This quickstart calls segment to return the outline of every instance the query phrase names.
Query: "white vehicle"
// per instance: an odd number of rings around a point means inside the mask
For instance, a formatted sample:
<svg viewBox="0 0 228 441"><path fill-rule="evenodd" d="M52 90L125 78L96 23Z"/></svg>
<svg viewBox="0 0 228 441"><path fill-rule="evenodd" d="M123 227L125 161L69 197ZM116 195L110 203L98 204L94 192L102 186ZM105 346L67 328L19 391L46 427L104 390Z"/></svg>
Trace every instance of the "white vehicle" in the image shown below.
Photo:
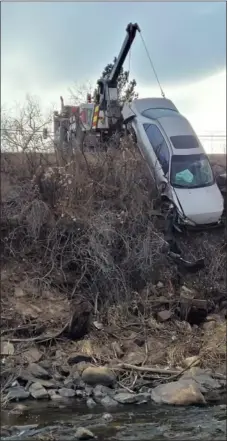
<svg viewBox="0 0 228 441"><path fill-rule="evenodd" d="M195 227L220 224L224 206L224 201L215 179L209 160L198 138L187 119L179 113L172 101L164 98L147 98L145 99L138 99L124 105L122 113L127 130L131 131L155 181L160 194L166 201L170 201L175 206L177 224Z"/></svg>

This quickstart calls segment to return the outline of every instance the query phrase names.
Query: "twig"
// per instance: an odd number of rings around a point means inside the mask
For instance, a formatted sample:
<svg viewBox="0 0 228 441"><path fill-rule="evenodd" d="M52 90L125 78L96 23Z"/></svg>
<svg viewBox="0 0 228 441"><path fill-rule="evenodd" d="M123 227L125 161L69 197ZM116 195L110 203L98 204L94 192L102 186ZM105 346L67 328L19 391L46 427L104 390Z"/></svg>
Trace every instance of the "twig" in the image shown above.
<svg viewBox="0 0 228 441"><path fill-rule="evenodd" d="M23 330L27 330L29 328L38 326L38 324L37 323L33 324L35 323L31 324L29 324L21 326L20 326L13 328L5 329L1 331L1 335L11 332L13 332Z"/></svg>
<svg viewBox="0 0 228 441"><path fill-rule="evenodd" d="M121 383L122 382L117 382L118 385L124 389L125 389L130 393L134 393L134 391L129 388Z"/></svg>
<svg viewBox="0 0 228 441"><path fill-rule="evenodd" d="M148 372L160 374L173 375L180 375L182 371L173 370L169 370L160 368L154 368L146 366L137 366L123 363L115 367L112 367L112 369L117 369L115 370L121 369L128 370L126 369L142 372Z"/></svg>
<svg viewBox="0 0 228 441"><path fill-rule="evenodd" d="M11 339L7 338L8 341L13 343L26 342L35 342L33 341L39 342L43 342L58 338L59 337L63 334L63 333L68 327L70 323L70 322L71 321L67 322L63 328L55 334L50 336L42 336L32 337L27 339L19 338L13 338Z"/></svg>

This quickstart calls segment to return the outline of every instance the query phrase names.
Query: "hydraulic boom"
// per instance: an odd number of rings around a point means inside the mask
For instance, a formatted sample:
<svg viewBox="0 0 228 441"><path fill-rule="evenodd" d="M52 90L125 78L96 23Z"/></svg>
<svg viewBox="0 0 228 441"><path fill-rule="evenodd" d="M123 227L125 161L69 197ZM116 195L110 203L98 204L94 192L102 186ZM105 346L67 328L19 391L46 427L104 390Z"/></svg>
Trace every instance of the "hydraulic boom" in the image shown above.
<svg viewBox="0 0 228 441"><path fill-rule="evenodd" d="M97 121L96 129L104 129L108 130L109 134L116 130L120 127L122 121L121 114L121 107L118 98L117 88L118 78L125 60L128 54L137 32L141 32L138 24L129 23L126 29L127 34L117 59L114 65L110 75L108 79L102 78L97 81L98 87L95 97L95 105L99 107L99 113L102 112L102 118L103 120L101 125L99 128L99 121Z"/></svg>

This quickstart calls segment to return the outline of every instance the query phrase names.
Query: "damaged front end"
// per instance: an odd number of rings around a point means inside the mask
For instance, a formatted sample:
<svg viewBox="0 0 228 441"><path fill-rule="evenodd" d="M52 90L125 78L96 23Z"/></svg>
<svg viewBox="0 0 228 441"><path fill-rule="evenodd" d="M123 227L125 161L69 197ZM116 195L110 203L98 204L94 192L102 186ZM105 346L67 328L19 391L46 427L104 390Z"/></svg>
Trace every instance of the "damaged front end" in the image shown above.
<svg viewBox="0 0 228 441"><path fill-rule="evenodd" d="M164 232L164 238L168 246L168 258L176 264L178 268L181 273L186 272L194 273L204 268L205 266L205 258L203 257L194 261L190 261L183 258L181 250L177 242L175 235L175 231L181 233L183 232L179 226L178 221L178 214L175 205L169 201L169 206L168 211L166 211L165 223ZM166 201L166 205L168 208L168 201Z"/></svg>

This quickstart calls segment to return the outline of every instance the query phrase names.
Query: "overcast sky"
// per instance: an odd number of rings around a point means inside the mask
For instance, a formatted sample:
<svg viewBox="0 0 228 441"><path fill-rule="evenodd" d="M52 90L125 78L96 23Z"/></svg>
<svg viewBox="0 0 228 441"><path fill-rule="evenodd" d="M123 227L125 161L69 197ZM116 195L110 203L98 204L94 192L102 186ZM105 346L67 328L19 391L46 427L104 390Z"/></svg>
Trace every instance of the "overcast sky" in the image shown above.
<svg viewBox="0 0 228 441"><path fill-rule="evenodd" d="M226 121L226 3L208 2L173 2L91 3L36 2L12 3L1 3L1 56L2 104L12 105L13 101L23 100L27 92L38 95L45 106L54 104L59 108L59 96L63 95L66 103L69 97L68 89L75 82L82 84L88 81L95 83L107 63L111 62L114 56L118 54L125 36L126 25L130 22L138 22L167 97L173 100L180 111L188 117L198 132L225 131ZM159 91L139 35L137 35L131 51L131 76L136 79L140 96L159 96ZM129 65L127 60L125 66Z"/></svg>

